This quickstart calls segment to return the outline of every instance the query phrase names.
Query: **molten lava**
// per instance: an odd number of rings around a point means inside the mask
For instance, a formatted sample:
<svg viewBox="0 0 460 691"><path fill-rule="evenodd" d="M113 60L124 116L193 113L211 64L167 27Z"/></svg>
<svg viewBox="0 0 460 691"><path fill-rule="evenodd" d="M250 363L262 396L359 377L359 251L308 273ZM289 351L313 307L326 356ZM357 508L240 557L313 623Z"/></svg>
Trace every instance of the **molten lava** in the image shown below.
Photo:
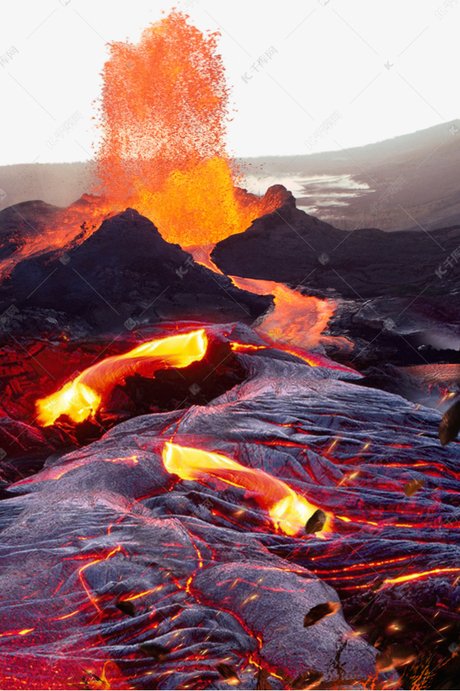
<svg viewBox="0 0 460 691"><path fill-rule="evenodd" d="M306 348L316 346L321 340L323 331L327 328L330 319L334 313L336 306L333 301L305 295L283 284L272 281L246 278L232 276L232 282L239 288L258 294L272 294L274 298L274 309L262 320L261 331L275 340L280 340L284 343L296 345L301 345Z"/></svg>
<svg viewBox="0 0 460 691"><path fill-rule="evenodd" d="M310 348L328 342L345 351L351 350L351 342L344 336L326 336L323 332L327 329L329 321L337 308L335 301L306 295L279 282L235 276L230 276L232 283L240 289L260 295L273 295L274 301L274 308L263 317L256 330L261 335L282 343L284 349L302 358L311 365L320 364L321 358L311 355L307 358L297 347ZM223 273L213 261L210 255L215 245L209 244L205 246L193 245L186 248L192 255L195 261L212 271L219 274Z"/></svg>
<svg viewBox="0 0 460 691"><path fill-rule="evenodd" d="M209 452L172 443L166 443L163 450L163 463L168 472L176 474L183 480L202 481L209 477L213 478L228 485L248 490L261 507L268 511L272 522L276 529L288 535L296 535L304 529L307 522L318 508L297 493L284 482L259 469L249 468L221 454Z"/></svg>
<svg viewBox="0 0 460 691"><path fill-rule="evenodd" d="M66 415L77 424L89 418L94 416L107 396L116 384L123 384L128 376L136 374L151 378L157 370L165 367L184 368L194 362L202 359L206 353L208 341L204 329L146 342L123 354L109 357L86 369L70 382L66 383L59 391L37 401L38 422L44 426L52 425L62 415Z"/></svg>
<svg viewBox="0 0 460 691"><path fill-rule="evenodd" d="M49 252L68 250L72 247L81 243L89 237L101 224L104 220L124 210L124 207L117 207L103 199L94 195L83 194L81 198L65 208L52 207L46 218L35 217L33 213L25 215L14 206L17 222L16 230L19 241L14 253L5 252L0 259L0 275L2 279L9 275L16 265L23 260ZM33 204L38 202L29 202Z"/></svg>
<svg viewBox="0 0 460 691"><path fill-rule="evenodd" d="M183 245L214 242L247 228L253 219L277 208L281 202L274 193L260 198L237 188L238 176L225 150L226 122L228 118L228 93L221 56L217 52L217 34L213 33L207 36L189 24L184 14L174 12L145 30L138 44L112 43L110 59L104 65L101 117L103 136L98 155L98 174L104 193L116 208L131 206L153 221L165 239Z"/></svg>

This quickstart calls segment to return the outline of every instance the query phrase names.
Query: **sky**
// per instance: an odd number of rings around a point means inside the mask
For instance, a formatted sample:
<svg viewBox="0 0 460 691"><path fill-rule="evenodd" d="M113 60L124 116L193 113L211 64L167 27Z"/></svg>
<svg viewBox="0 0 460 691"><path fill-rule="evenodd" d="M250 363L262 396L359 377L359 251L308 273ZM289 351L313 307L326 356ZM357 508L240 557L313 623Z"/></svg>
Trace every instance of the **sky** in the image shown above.
<svg viewBox="0 0 460 691"><path fill-rule="evenodd" d="M251 156L305 154L364 145L452 120L460 117L458 31L460 24L460 0L264 0L129 0L3 0L0 5L0 48L1 128L0 164L90 160L99 137L94 117L101 86L101 69L108 54L106 45L112 41L137 41L144 27L162 18L173 7L185 11L197 28L221 33L220 46L231 91L232 119L228 127L228 149L233 156Z"/></svg>

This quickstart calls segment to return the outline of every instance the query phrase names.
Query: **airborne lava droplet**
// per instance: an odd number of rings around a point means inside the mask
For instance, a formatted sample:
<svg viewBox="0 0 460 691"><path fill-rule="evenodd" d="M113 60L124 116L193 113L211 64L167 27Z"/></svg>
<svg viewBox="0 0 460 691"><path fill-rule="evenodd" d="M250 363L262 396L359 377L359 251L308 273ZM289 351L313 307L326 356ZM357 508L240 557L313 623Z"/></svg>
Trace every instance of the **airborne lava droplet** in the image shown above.
<svg viewBox="0 0 460 691"><path fill-rule="evenodd" d="M230 685L237 685L241 682L234 668L229 665L225 663L221 663L217 665L217 670L226 682Z"/></svg>
<svg viewBox="0 0 460 691"><path fill-rule="evenodd" d="M419 490L423 487L424 483L422 480L414 479L404 485L404 492L407 497L411 497L412 496Z"/></svg>

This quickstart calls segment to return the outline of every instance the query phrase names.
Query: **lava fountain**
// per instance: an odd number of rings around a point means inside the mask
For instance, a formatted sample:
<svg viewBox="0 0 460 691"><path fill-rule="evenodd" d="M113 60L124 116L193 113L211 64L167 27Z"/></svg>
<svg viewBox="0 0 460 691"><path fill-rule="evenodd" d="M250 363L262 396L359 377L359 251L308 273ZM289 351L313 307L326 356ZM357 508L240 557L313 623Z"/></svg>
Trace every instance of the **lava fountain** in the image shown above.
<svg viewBox="0 0 460 691"><path fill-rule="evenodd" d="M110 44L110 55L104 66L99 122L102 135L96 158L97 182L91 192L66 208L49 210L42 219L26 219L22 211L17 213L17 234L22 240L15 255L0 260L0 275L8 275L21 260L50 251L62 251L87 239L106 218L132 207L153 221L165 239L183 245L214 243L234 233L245 230L253 219L277 209L282 204L282 194L270 189L262 198L238 187L240 176L225 147L226 126L229 119L228 92L222 59L217 50L218 33L204 34L188 23L186 14L174 12L145 30L138 44L118 42Z"/></svg>
<svg viewBox="0 0 460 691"><path fill-rule="evenodd" d="M253 219L277 208L279 201L275 194L259 198L238 188L238 174L225 149L226 124L228 120L228 95L222 58L217 52L217 33L205 35L187 22L187 15L173 11L169 16L145 29L138 44L114 43L110 45L110 58L104 65L101 116L102 141L97 158L98 173L104 195L118 208L133 207L154 221L165 239L184 245L214 242L247 228Z"/></svg>

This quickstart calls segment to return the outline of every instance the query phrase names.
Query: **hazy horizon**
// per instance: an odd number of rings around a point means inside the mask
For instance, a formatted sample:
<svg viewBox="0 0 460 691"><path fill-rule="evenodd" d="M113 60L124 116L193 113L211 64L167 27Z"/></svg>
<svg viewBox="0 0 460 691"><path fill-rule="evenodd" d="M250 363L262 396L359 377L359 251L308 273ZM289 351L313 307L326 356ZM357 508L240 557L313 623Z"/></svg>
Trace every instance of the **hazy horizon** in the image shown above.
<svg viewBox="0 0 460 691"><path fill-rule="evenodd" d="M460 118L455 118L430 127L401 133L387 139L383 139L370 141L355 147L348 147L351 149L359 148L360 149L374 145L382 144L391 141L407 136L414 135L421 132L439 127L440 128L444 125L448 126L458 122L460 127ZM323 154L330 154L339 153L345 149L326 149L318 151L306 153L286 154L279 154L263 153L256 156L232 156L237 160L244 160L274 158L288 158L296 156L320 156ZM36 164L40 165L66 165L91 163L95 163L95 158L84 159L47 161L20 161L12 163L0 164L0 168L11 166L15 166L32 165Z"/></svg>

